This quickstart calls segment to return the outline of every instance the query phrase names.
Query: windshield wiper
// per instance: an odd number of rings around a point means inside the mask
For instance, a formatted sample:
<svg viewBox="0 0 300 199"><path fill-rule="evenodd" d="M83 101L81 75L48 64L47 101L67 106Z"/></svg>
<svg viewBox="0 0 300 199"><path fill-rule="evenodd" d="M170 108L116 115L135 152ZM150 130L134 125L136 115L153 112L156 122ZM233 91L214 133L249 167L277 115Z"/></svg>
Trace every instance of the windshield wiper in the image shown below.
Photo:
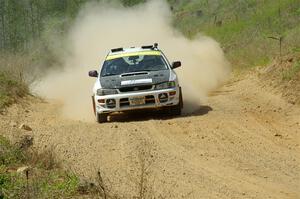
<svg viewBox="0 0 300 199"><path fill-rule="evenodd" d="M131 73L140 72L142 72L153 71L153 70L146 69L144 70L131 71Z"/></svg>

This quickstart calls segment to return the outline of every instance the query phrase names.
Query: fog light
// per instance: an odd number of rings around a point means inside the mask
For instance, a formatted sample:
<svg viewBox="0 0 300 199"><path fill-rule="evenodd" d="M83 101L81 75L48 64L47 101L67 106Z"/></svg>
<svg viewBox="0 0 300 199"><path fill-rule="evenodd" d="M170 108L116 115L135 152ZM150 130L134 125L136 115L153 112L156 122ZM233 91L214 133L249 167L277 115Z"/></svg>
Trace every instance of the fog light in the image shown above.
<svg viewBox="0 0 300 199"><path fill-rule="evenodd" d="M107 107L110 108L115 108L116 106L116 100L114 99L107 99L106 102Z"/></svg>
<svg viewBox="0 0 300 199"><path fill-rule="evenodd" d="M168 94L166 93L162 93L158 95L158 96L160 103L163 103L168 101Z"/></svg>
<svg viewBox="0 0 300 199"><path fill-rule="evenodd" d="M176 91L173 91L169 92L169 95L172 96L176 95Z"/></svg>

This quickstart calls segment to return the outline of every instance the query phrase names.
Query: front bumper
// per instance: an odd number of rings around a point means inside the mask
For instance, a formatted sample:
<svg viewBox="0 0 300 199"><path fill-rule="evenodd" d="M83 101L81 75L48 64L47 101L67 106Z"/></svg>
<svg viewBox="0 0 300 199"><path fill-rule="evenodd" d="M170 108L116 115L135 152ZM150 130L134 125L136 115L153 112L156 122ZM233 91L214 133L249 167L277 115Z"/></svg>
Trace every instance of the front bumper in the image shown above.
<svg viewBox="0 0 300 199"><path fill-rule="evenodd" d="M131 92L112 95L100 96L96 95L94 99L95 103L96 113L105 113L122 112L131 110L144 109L152 109L159 108L167 106L171 106L178 105L180 100L180 90L179 86L174 88L159 90L155 90L140 92L142 91L136 92ZM129 99L133 98L145 98L145 103L140 105L132 105ZM115 101L115 106L111 106L111 104L107 104L107 102L112 99ZM162 99L162 94L168 97Z"/></svg>

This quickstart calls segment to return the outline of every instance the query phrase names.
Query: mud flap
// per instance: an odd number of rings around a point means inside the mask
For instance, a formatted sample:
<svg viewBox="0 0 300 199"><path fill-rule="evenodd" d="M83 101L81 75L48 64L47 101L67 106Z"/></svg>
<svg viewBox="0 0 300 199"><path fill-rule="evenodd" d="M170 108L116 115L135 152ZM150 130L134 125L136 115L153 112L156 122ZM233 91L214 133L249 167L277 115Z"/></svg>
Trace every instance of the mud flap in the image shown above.
<svg viewBox="0 0 300 199"><path fill-rule="evenodd" d="M93 94L92 98L93 110L95 115L96 115L96 111L95 100L94 101L95 98Z"/></svg>
<svg viewBox="0 0 300 199"><path fill-rule="evenodd" d="M183 100L182 89L183 88L179 87L180 92L179 97L179 101L181 109L183 109L184 103L183 105Z"/></svg>

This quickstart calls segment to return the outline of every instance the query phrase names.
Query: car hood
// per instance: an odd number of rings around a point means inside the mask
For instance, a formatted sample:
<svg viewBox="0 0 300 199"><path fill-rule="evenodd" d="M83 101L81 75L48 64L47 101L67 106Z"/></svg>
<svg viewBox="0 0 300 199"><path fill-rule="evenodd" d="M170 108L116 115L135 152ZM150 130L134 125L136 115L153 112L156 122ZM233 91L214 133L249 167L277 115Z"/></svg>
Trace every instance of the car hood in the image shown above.
<svg viewBox="0 0 300 199"><path fill-rule="evenodd" d="M146 71L129 73L118 75L102 77L100 79L100 83L102 88L107 89L118 88L129 87L131 86L156 84L169 81L170 77L170 70L163 70L159 71Z"/></svg>

